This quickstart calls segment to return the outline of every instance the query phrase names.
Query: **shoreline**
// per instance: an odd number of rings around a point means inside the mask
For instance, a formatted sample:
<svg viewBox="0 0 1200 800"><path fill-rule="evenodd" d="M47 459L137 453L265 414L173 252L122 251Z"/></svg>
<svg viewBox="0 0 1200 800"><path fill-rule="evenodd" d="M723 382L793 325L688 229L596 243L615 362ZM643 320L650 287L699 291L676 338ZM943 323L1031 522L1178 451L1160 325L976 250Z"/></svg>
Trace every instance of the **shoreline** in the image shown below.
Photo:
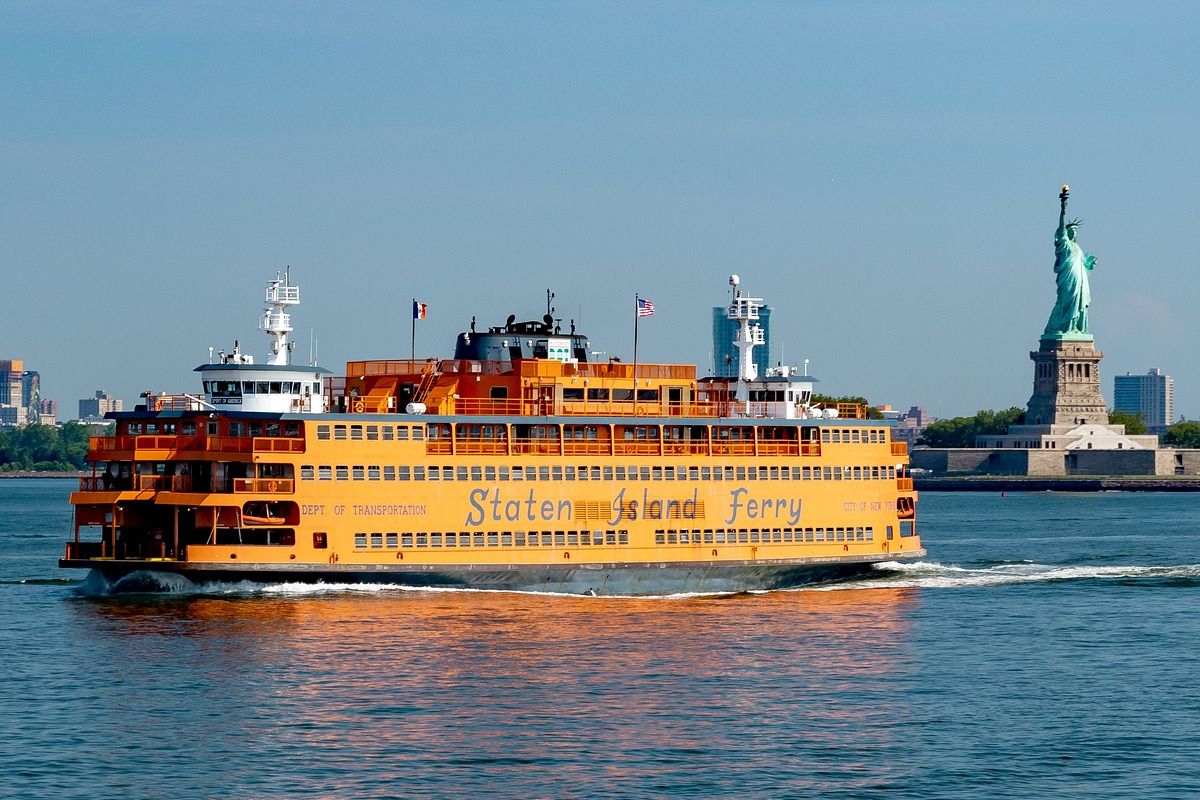
<svg viewBox="0 0 1200 800"><path fill-rule="evenodd" d="M6 471L0 472L0 479L13 478L75 478L91 474L83 471L49 471L19 470L17 471Z"/></svg>
<svg viewBox="0 0 1200 800"><path fill-rule="evenodd" d="M1126 491L1181 492L1200 492L1200 476L1011 476L989 475L985 476L961 476L913 477L914 488L919 491L1012 491L1023 492L1046 491L1078 492Z"/></svg>

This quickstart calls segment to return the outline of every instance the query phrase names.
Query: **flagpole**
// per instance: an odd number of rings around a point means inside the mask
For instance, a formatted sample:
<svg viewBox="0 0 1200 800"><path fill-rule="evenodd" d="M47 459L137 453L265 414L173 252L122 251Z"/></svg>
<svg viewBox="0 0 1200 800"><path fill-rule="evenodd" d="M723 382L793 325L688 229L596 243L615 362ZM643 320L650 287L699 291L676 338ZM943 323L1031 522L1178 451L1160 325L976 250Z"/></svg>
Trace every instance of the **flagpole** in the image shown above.
<svg viewBox="0 0 1200 800"><path fill-rule="evenodd" d="M638 355L638 329L640 317L640 309L639 296L635 292L635 325L633 351L633 415L637 416L637 388L638 384L637 377Z"/></svg>
<svg viewBox="0 0 1200 800"><path fill-rule="evenodd" d="M410 341L410 361L415 361L415 324L417 316L417 302L415 298L413 298L412 315L412 327Z"/></svg>

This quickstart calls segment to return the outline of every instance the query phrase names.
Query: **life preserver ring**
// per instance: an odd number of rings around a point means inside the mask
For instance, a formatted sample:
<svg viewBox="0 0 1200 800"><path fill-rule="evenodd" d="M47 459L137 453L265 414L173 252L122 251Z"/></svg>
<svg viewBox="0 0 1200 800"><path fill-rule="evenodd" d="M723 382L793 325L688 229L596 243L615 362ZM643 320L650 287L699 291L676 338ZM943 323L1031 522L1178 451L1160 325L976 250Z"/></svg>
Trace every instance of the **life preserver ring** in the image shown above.
<svg viewBox="0 0 1200 800"><path fill-rule="evenodd" d="M364 411L365 407L364 401L360 399L355 401L353 405L353 409L355 413L361 413Z"/></svg>
<svg viewBox="0 0 1200 800"><path fill-rule="evenodd" d="M274 480L270 480L267 485L268 490L270 493L274 493L278 490L279 486L278 481Z"/></svg>

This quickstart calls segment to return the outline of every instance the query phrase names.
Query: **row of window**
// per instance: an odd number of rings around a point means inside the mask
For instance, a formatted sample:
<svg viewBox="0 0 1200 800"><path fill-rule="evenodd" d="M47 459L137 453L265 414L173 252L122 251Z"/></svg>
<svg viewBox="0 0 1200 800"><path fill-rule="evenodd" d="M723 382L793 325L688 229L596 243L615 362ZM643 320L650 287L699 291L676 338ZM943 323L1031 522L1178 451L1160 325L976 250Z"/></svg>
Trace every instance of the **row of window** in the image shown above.
<svg viewBox="0 0 1200 800"><path fill-rule="evenodd" d="M320 424L317 428L317 440L405 441L426 439L426 428L420 425ZM831 428L821 427L821 442L828 443L880 444L888 442L887 430L882 428ZM460 438L479 438L491 440L503 440L507 434L507 424L490 425L460 425ZM747 427L713 426L713 436L717 439L753 440L753 428ZM656 440L660 438L659 425L642 425L638 426L621 426L623 436L632 439L644 438ZM539 425L535 426L521 426L521 438L537 438L558 439L559 425ZM596 426L569 425L564 438L596 438ZM448 438L450 426L444 423L429 423L428 428L428 439ZM697 439L695 435L682 436L686 426L669 426L667 441L680 438ZM797 429L761 427L758 431L759 438L772 439L772 434ZM702 430L697 437L703 439Z"/></svg>
<svg viewBox="0 0 1200 800"><path fill-rule="evenodd" d="M321 394L320 382L281 381L207 381L203 382L204 392L214 397L239 397L247 395L266 394L281 395L279 394L296 395L307 393L316 394Z"/></svg>
<svg viewBox="0 0 1200 800"><path fill-rule="evenodd" d="M302 480L469 481L478 483L485 481L600 481L625 480L664 481L829 480L895 480L897 476L895 466L769 466L690 466L576 466L572 465L504 466L466 466L320 465L302 465L299 472Z"/></svg>
<svg viewBox="0 0 1200 800"><path fill-rule="evenodd" d="M410 440L419 441L424 439L425 429L423 425L372 425L354 424L350 425L340 424L335 425L321 424L317 426L317 440L333 440L406 441Z"/></svg>
<svg viewBox="0 0 1200 800"><path fill-rule="evenodd" d="M789 543L874 542L874 527L857 527L746 529L661 530L655 530L655 544ZM892 538L893 527L888 526L888 539Z"/></svg>
<svg viewBox="0 0 1200 800"><path fill-rule="evenodd" d="M235 437L284 437L297 438L301 437L301 423L297 421L244 422L235 420L228 420L226 436ZM190 436L198 433L195 420L179 422L168 421L129 422L125 427L125 434L130 435L177 435ZM217 420L209 420L206 433L210 436L219 436L219 425Z"/></svg>
<svg viewBox="0 0 1200 800"><path fill-rule="evenodd" d="M360 549L430 548L539 547L556 547L629 544L628 529L602 531L564 531L442 532L387 532L355 532L355 547Z"/></svg>
<svg viewBox="0 0 1200 800"><path fill-rule="evenodd" d="M623 530L459 532L355 532L353 545L358 549L526 547L560 548L580 546L629 545L629 532ZM874 542L874 530L872 526L779 528L769 529L660 529L655 531L655 544L706 544ZM900 536L905 537L914 535L914 523L901 521ZM893 539L893 526L887 526L886 539Z"/></svg>

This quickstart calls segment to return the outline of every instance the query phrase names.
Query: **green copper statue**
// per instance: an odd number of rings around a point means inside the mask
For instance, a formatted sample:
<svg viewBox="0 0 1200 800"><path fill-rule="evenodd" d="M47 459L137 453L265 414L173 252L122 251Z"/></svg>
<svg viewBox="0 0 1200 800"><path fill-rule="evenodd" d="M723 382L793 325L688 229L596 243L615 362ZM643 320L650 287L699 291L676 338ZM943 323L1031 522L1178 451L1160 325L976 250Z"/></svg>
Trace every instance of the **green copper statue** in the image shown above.
<svg viewBox="0 0 1200 800"><path fill-rule="evenodd" d="M1088 273L1093 270L1096 260L1094 256L1086 253L1076 241L1077 230L1081 223L1078 219L1068 222L1065 216L1070 187L1063 185L1060 196L1061 206L1059 223L1055 236L1057 301L1051 313L1042 338L1047 340L1070 339L1091 339L1088 329L1088 310L1091 300Z"/></svg>

